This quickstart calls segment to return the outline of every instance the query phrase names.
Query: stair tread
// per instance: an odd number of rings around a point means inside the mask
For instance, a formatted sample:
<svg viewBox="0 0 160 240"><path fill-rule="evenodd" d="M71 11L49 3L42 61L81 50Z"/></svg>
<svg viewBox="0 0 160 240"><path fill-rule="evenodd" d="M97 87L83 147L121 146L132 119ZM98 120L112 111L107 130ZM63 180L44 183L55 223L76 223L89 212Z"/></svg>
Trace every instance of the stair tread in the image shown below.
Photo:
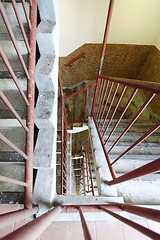
<svg viewBox="0 0 160 240"><path fill-rule="evenodd" d="M145 132L138 133L136 132L132 132L132 134L129 132L127 132L122 138L120 141L121 142L134 142L140 138ZM160 142L160 132L155 132L153 133L149 136L149 137L144 140L144 142ZM117 139L120 135L120 133L116 132L114 132L108 142L112 142L117 140ZM104 138L104 142L106 140L109 135L108 133L106 135L105 133L103 140Z"/></svg>
<svg viewBox="0 0 160 240"><path fill-rule="evenodd" d="M5 25L1 23L0 26L0 41L11 41L11 39L9 35ZM21 33L21 31L19 27L19 25L12 25L12 30L17 41L24 41L23 37ZM26 33L27 36L28 34L28 26L26 22L26 24L24 23L23 22L23 26Z"/></svg>
<svg viewBox="0 0 160 240"><path fill-rule="evenodd" d="M0 88L3 92L6 91L16 90L19 91L17 88L17 87L14 82L12 78L0 78ZM23 91L26 91L27 89L27 79L24 77L20 78L17 78L18 81Z"/></svg>
<svg viewBox="0 0 160 240"><path fill-rule="evenodd" d="M3 153L1 150L0 155L0 162L3 162L14 163L18 162L21 163L19 162L23 163L25 162L24 158L16 152L14 152L10 151L12 152L5 151L7 152L3 151Z"/></svg>
<svg viewBox="0 0 160 240"><path fill-rule="evenodd" d="M11 111L9 110L0 110L0 119L14 119L15 117ZM21 119L25 119L26 117L26 111L24 110L16 110L16 111L21 118Z"/></svg>
<svg viewBox="0 0 160 240"><path fill-rule="evenodd" d="M25 177L25 168L24 164L12 163L2 163L1 161L0 166L0 175L11 178L22 181L24 181ZM19 192L23 191L24 187L14 184L2 182L0 182L0 192L6 191L7 192L14 192L18 191Z"/></svg>
<svg viewBox="0 0 160 240"><path fill-rule="evenodd" d="M154 159L154 160L159 158L159 155L155 155L157 154L153 155L142 154L140 155L136 154L132 154L128 156L128 155L123 156L121 159L124 160L130 160L128 161L135 160L140 160L138 159L145 161L145 160L150 161ZM110 158L111 160L115 159L120 155L114 154L110 154Z"/></svg>
<svg viewBox="0 0 160 240"><path fill-rule="evenodd" d="M0 204L18 204L16 203L23 204L24 202L24 192L20 191L22 192L9 192L3 191L1 192L0 193Z"/></svg>

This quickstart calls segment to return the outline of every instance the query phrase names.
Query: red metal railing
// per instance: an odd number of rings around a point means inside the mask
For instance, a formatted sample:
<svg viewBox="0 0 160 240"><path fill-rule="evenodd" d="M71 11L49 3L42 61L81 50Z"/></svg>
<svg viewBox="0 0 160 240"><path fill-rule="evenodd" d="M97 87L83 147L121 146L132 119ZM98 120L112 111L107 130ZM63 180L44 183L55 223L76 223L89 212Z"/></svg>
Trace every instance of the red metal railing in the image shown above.
<svg viewBox="0 0 160 240"><path fill-rule="evenodd" d="M139 117L144 111L155 96L160 93L160 84L149 83L136 80L128 79L116 78L98 75L97 87L94 101L94 105L92 109L92 113L94 120L105 155L113 178L114 179L107 184L113 184L122 182L127 180L145 175L149 173L152 173L160 170L160 159L154 160L153 162L148 164L122 176L117 178L114 170L113 165L118 161L125 155L135 148L139 144L147 138L153 133L160 127L160 120L155 124L145 133L140 137L137 140L115 159L111 161L110 155L114 148L120 141L123 136L127 133ZM125 128L117 138L111 147L107 144L112 137L121 120L130 106L136 95L139 90L143 90L149 93L149 95L139 108L136 113ZM123 102L123 109L118 118L112 125L112 120L119 109L119 107L122 100ZM127 101L123 100L124 92L129 89L131 89L130 96ZM119 96L118 99L115 98L118 88L120 88ZM113 128L109 130L111 123Z"/></svg>
<svg viewBox="0 0 160 240"><path fill-rule="evenodd" d="M37 239L59 214L68 213L78 212L80 216L82 228L83 228L84 239L88 240L92 239L87 223L85 219L84 212L90 212L94 211L94 213L99 212L105 212L115 218L135 229L151 239L158 240L160 239L160 235L154 231L147 228L129 219L124 217L117 213L118 212L125 211L133 214L136 216L140 216L160 223L160 211L155 209L140 207L132 205L121 204L117 203L111 204L105 204L101 205L97 204L93 205L89 204L83 205L64 205L56 207L50 210L36 219L30 222L19 228L1 239L6 240L14 240L14 239L18 240L22 239L24 240L33 239ZM4 214L0 216L0 220L3 219L4 221L3 227L13 223L16 216L18 220L23 219L23 214L25 210L21 210L17 217L17 212L9 213L10 217L10 222L6 221L6 216L8 220L8 214ZM25 215L26 217L26 212Z"/></svg>
<svg viewBox="0 0 160 240"><path fill-rule="evenodd" d="M72 94L65 97L64 96L65 104L67 103L67 100L69 100L70 106L70 111L67 112L67 115L68 125L71 125L75 123L82 122L86 121L88 114L90 114L90 107L91 107L88 103L88 97L90 93L91 90L96 86L96 82Z"/></svg>
<svg viewBox="0 0 160 240"><path fill-rule="evenodd" d="M3 101L7 106L12 113L26 131L26 152L21 151L21 150L4 136L0 133L0 140L1 140L21 155L25 160L25 182L18 181L15 179L7 178L2 176L0 177L1 181L8 182L20 185L25 187L25 208L32 208L32 198L33 176L33 147L34 125L34 100L35 78L35 64L36 42L36 31L37 9L37 1L35 0L32 1L30 0L28 4L30 5L30 11L29 14L26 5L27 3L23 0L21 2L24 12L26 19L28 25L29 37L27 37L18 10L16 0L11 0L12 4L22 35L24 41L28 52L28 67L23 58L17 42L16 37L13 32L12 28L10 24L2 2L0 0L0 11L2 18L14 47L27 79L27 97L25 94L7 57L6 54L0 46L0 53L3 61L6 67L22 97L26 105L27 111L26 124L20 117L15 109L6 97L2 91L0 91L0 96Z"/></svg>
<svg viewBox="0 0 160 240"><path fill-rule="evenodd" d="M61 193L62 195L67 193L67 157L68 149L67 144L68 138L68 134L67 130L68 126L66 113L65 108L65 106L63 92L61 81L60 73L59 72L58 81L59 79L59 84L61 99Z"/></svg>
<svg viewBox="0 0 160 240"><path fill-rule="evenodd" d="M71 149L80 149L80 153L73 155L75 156L79 155L79 162L74 164L75 169L77 166L82 169L79 170L78 168L78 172L75 173L76 181L76 182L78 186L80 182L81 183L83 184L83 194L86 195L86 193L92 192L93 197L94 195L94 188L92 172L91 162L90 158L89 147L88 141L86 142L88 143L76 146L75 146Z"/></svg>
<svg viewBox="0 0 160 240"><path fill-rule="evenodd" d="M70 66L71 67L74 62L83 57L84 59L85 57L85 53L80 54L78 57L75 58L67 64L64 66Z"/></svg>
<svg viewBox="0 0 160 240"><path fill-rule="evenodd" d="M152 162L134 170L117 178L113 166L117 161L121 160L123 156L127 154L132 150L139 144L147 138L153 133L160 127L160 121L153 125L148 131L143 134L130 146L122 153L112 161L110 157L113 151L122 138L130 129L136 121L141 115L145 110L155 96L160 94L160 84L156 83L145 82L131 79L118 78L107 76L101 75L102 68L103 62L109 30L114 3L114 0L110 0L109 8L108 13L105 30L100 63L93 103L92 106L92 114L98 133L106 158L113 180L108 182L109 185L114 184L122 182L148 174L156 172L160 170L160 160L159 158L153 161ZM131 105L136 95L141 91L142 96L147 96L142 105L137 110L137 112L132 118L125 129L121 132L111 147L108 143L125 114L127 110ZM129 88L130 90L130 95L127 101L124 100L124 95ZM119 116L115 123L113 123L113 119L118 112L120 112ZM123 103L120 110L120 105L123 100ZM112 130L109 130L110 126L113 126ZM120 94L117 100L116 95ZM129 154L128 157L129 160Z"/></svg>

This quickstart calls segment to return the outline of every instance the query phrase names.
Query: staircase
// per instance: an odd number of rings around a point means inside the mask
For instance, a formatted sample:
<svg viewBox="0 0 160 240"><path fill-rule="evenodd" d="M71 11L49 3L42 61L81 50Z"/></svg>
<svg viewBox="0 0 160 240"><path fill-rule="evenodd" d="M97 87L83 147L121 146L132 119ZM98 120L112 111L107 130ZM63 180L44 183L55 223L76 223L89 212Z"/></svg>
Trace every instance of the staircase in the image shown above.
<svg viewBox="0 0 160 240"><path fill-rule="evenodd" d="M58 18L59 0L38 0L40 20L37 29L37 39L40 56L36 68L36 80L38 96L35 108L35 123L38 131L34 151L34 162L32 167L32 160L26 149L26 144L25 122L27 122L27 131L30 131L30 124L26 110L26 105L19 92L13 83L13 74L9 74L1 58L0 61L0 85L1 89L0 116L0 125L1 139L0 152L0 203L6 206L0 204L1 238L14 230L14 239L36 239L41 234L40 239L52 239L53 235L57 238L61 232L65 233L62 237L67 239L79 237L83 239L82 231L75 228L77 221L82 221L82 225L78 224L78 229L83 226L84 235L89 232L85 220L93 222L88 226L93 230L91 235L96 239L103 239L102 233L106 224L97 221L113 221L110 215L118 218L114 211L120 212L128 207L123 202L138 204L159 204L159 173L122 183L111 185L112 177L106 162L100 139L96 131L94 112L92 111L93 120L89 117L92 105L96 83L87 81L66 90L65 99L69 124L65 145L60 136L61 132L59 125L57 130L58 66ZM120 176L157 158L159 154L159 130L127 155L115 164L116 175ZM0 19L0 29L2 33L0 37L0 43L25 94L27 90L27 81L25 69L22 68L2 20ZM116 146L110 154L111 161L124 152L126 146L130 146L142 133L147 131L151 122L142 121L135 125ZM76 196L74 171L77 170L72 165L76 152L72 157L72 141L75 147L80 140L81 145L86 138L85 147L89 144L88 155L82 150L83 167L79 168L84 180L79 186L81 186L80 196ZM8 18L11 23L13 31L16 37L17 44L26 65L28 54L13 11L12 5L15 1L2 1ZM67 149L67 162L63 181L68 183L62 196L61 179L61 164L60 151L63 157L61 146ZM115 143L118 134L123 130L124 124L128 124L128 120L124 119L105 146L106 150ZM87 119L89 123L90 141L88 133L81 133L80 137L73 137L75 129L84 127L82 122L87 123ZM28 35L26 28L28 21L25 16L21 1L16 1L17 7L20 13L26 34ZM152 214L145 210L140 208L139 213L143 210L143 214L138 214L132 205L132 210L139 216L145 217L146 211L150 218L157 221L159 212L151 210ZM3 102L7 102L3 96L5 95L21 118L18 122ZM34 193L32 202L32 172L29 179L27 172L29 165L34 172ZM89 178L86 177L87 173L87 158L90 158L90 166L91 172ZM35 0L23 1L26 5L26 11L29 12L29 4L36 4ZM146 228L147 236L160 236ZM26 204L26 192L30 191L30 204ZM57 223L53 222L47 230L43 232L56 216ZM124 231L118 231L122 238L127 238ZM67 90L76 98L67 97ZM88 191L87 179L94 184L90 184ZM106 140L108 136L106 132L102 138ZM138 225L138 229L143 232L144 228ZM29 87L33 83L29 76ZM116 119L113 118L108 131ZM27 98L32 98L34 94L30 93ZM114 219L113 230L117 228ZM150 194L145 194L150 186ZM29 69L29 75L35 74ZM31 13L31 20L35 19ZM34 207L31 203L39 205ZM8 227L3 229L3 224ZM72 234L75 229L77 234ZM44 211L44 215L38 218ZM122 223L118 227L123 228ZM9 239L8 235L3 239ZM36 219L32 220L35 214ZM30 146L30 141L26 142ZM50 207L54 209L48 211ZM101 230L98 225L102 226ZM92 223L95 225L94 229Z"/></svg>

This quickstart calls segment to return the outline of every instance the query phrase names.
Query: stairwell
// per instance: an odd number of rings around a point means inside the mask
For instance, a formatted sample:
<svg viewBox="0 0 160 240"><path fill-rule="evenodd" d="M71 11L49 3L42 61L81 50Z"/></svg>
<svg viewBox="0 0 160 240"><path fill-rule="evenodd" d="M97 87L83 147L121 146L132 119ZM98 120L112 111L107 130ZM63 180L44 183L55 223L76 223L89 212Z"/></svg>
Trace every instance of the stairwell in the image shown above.
<svg viewBox="0 0 160 240"><path fill-rule="evenodd" d="M37 140L35 144L34 159L35 179L33 203L39 205L39 211L37 216L45 212L54 204L79 205L111 203L127 203L147 205L160 205L158 192L160 184L159 173L111 186L107 185L111 177L99 138L97 134L93 119L88 116L91 110L94 93L94 88L89 92L86 112L85 125L87 122L87 134L80 130L84 127L82 124L70 126L68 132L69 135L67 144L68 148L67 181L68 183L66 196L61 195L61 176L60 171L61 161L60 157L61 145L61 128L57 127L58 71L58 38L56 37L58 32L58 0L45 2L40 0L38 1L41 21L37 28L37 39L40 56L36 68L36 82L39 94L35 110L35 123L38 129L38 133ZM80 141L86 139L82 137L73 137L80 132L84 135L90 134L88 141L95 195L93 197L91 191L86 191L86 197L82 188L83 182L81 182L81 189L78 197L75 190L76 184L74 163L74 159L77 157L76 152L72 155L73 151L72 146L76 146ZM155 134L148 138L146 142L139 144L137 149L122 158L122 161L115 164L115 171L118 176L150 162L159 156L159 130ZM102 239L105 237L100 233L110 234L111 239L126 239L130 237L124 225L118 222L102 211L94 212L92 208L91 211L84 214L87 221L89 221L89 226L93 239ZM78 211L71 207L71 213L65 211L56 218L56 222L52 223L48 229L38 239L52 239L53 235L60 239L83 239L82 230L79 222L80 220ZM25 131L14 118L1 100L0 107L0 132L17 146L21 150L25 153ZM0 147L0 174L23 181L25 169L23 156L22 157L6 145L2 143ZM0 203L12 203L12 206L6 205L0 205L0 213L21 209L24 205L19 205L24 202L24 187L7 183L0 182ZM26 113L26 108L19 93L15 87L2 61L0 63L0 86L2 91L9 100L14 103L14 107L24 121ZM11 42L1 24L2 32L0 36L0 42L6 53L7 57L10 61L23 90L26 94L26 80L22 69L14 52ZM137 138L140 134L147 130L151 122L149 121L139 121L125 136L110 155L113 160L124 151L125 146L130 146ZM86 94L84 94L84 98L76 99L72 110L68 100L66 100L67 113L69 122L83 115L83 111L86 100ZM27 55L24 44L19 34L17 22L13 22L13 26L18 44L24 58L27 59ZM33 218L10 225L7 229L1 229L0 234L1 238L2 237L29 222ZM123 127L128 123L128 119L124 119L116 130L109 142L106 144L106 148L114 143L117 136ZM96 81L90 82L86 81L80 84L64 90L66 95L70 94L87 86ZM4 3L6 14L13 20L13 11L11 15L10 3ZM137 218L137 222L141 222L151 228L152 223ZM84 166L84 172L80 169L82 175L85 175L85 184L87 181L87 168ZM133 233L134 239L142 239L137 235ZM82 153L83 161L86 164L86 156ZM21 4L17 3L19 10L21 13ZM117 119L113 119L109 129L116 120ZM26 19L24 18L24 27L26 23ZM8 55L8 49L12 50ZM108 132L104 137L108 138ZM119 230L114 233L115 228ZM71 115L74 109L74 116ZM149 195L147 189L150 188ZM144 149L148 151L143 152Z"/></svg>

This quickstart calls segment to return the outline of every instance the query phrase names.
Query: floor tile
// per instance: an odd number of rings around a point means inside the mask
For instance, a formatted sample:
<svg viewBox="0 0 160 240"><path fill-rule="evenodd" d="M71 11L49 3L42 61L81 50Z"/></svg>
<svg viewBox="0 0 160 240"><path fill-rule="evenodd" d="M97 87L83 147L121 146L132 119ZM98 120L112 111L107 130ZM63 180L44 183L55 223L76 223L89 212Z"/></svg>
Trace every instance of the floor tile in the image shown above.
<svg viewBox="0 0 160 240"><path fill-rule="evenodd" d="M131 227L126 224L123 224L123 228L124 238L126 240L150 240L150 238L149 238L140 232ZM141 220L139 221L134 221L137 223L147 228L148 228L148 226L146 222L146 221Z"/></svg>
<svg viewBox="0 0 160 240"><path fill-rule="evenodd" d="M114 223L104 222L96 222L96 232L97 240L107 239L108 240L123 240L122 228L121 223L113 222Z"/></svg>
<svg viewBox="0 0 160 240"><path fill-rule="evenodd" d="M41 238L39 239L44 240L67 240L68 228L68 222L54 222L56 223L52 223L43 233L42 235L41 233Z"/></svg>
<svg viewBox="0 0 160 240"><path fill-rule="evenodd" d="M69 236L68 240L83 240L84 238L83 232L81 224L81 222L70 222L69 225Z"/></svg>

